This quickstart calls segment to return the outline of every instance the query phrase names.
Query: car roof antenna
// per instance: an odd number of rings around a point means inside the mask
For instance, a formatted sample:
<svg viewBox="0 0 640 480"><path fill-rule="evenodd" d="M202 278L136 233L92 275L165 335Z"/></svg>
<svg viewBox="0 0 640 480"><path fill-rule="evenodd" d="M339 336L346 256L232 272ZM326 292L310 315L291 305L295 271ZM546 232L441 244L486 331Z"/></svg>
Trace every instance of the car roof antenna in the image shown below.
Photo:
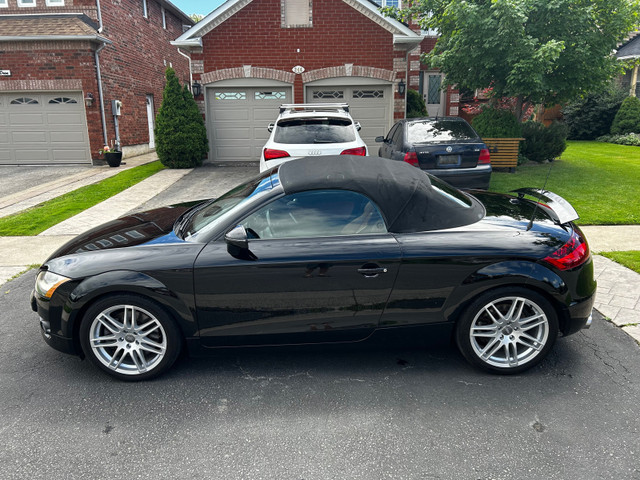
<svg viewBox="0 0 640 480"><path fill-rule="evenodd" d="M539 198L537 199L540 200L536 202L534 208L531 219L530 220L526 229L526 231L528 231L532 228L535 216L536 213L541 199ZM542 188L541 193L546 191L546 187L548 180L550 176L551 170L553 166L553 161L551 161L550 164L544 184Z"/></svg>

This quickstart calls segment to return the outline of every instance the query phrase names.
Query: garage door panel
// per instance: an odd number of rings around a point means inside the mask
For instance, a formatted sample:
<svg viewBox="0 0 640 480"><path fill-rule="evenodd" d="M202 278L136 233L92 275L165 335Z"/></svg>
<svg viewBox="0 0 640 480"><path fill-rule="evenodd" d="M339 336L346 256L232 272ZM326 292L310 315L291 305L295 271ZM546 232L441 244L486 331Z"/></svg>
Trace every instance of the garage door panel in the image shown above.
<svg viewBox="0 0 640 480"><path fill-rule="evenodd" d="M288 86L281 87L256 87L240 89L236 87L220 88L207 88L207 95L208 102L207 125L210 141L211 158L216 161L258 161L261 150L270 135L266 127L277 118L279 106L283 103L290 103L292 89ZM242 100L230 100L238 96L239 92L243 92Z"/></svg>
<svg viewBox="0 0 640 480"><path fill-rule="evenodd" d="M44 125L44 118L41 112L33 113L24 113L10 113L9 118L10 125L13 127L22 126Z"/></svg>
<svg viewBox="0 0 640 480"><path fill-rule="evenodd" d="M91 157L86 119L85 106L80 92L65 92L31 93L13 92L11 93L0 93L0 105L4 106L4 111L0 113L0 143L3 147L0 156L0 162L4 164L27 164L32 165L58 163L90 163Z"/></svg>

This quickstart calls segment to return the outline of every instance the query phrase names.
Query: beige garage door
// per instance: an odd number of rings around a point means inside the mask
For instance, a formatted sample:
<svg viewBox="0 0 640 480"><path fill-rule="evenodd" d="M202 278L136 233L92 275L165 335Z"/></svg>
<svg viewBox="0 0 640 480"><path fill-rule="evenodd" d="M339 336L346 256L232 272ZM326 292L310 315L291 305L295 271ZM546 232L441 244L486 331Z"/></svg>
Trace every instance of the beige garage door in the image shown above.
<svg viewBox="0 0 640 480"><path fill-rule="evenodd" d="M31 93L0 93L0 164L35 164L91 163L91 159L85 109L81 92L45 92Z"/></svg>
<svg viewBox="0 0 640 480"><path fill-rule="evenodd" d="M350 107L350 112L355 121L359 121L362 127L360 133L361 137L368 147L370 154L377 154L379 146L374 140L376 136L385 135L392 124L391 85L364 85L360 86L307 86L306 98L308 103L329 102L348 103Z"/></svg>
<svg viewBox="0 0 640 480"><path fill-rule="evenodd" d="M289 86L273 87L217 87L207 87L207 126L210 145L210 159L217 161L259 161L261 150L269 136L268 125L276 120L279 112L278 107L284 103L291 103L292 90Z"/></svg>

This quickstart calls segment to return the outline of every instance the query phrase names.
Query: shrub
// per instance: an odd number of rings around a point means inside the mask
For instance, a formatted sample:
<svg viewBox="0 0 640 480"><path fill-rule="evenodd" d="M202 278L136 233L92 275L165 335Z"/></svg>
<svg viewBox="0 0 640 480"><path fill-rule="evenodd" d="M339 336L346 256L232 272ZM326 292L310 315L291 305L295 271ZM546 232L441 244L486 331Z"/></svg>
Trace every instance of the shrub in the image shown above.
<svg viewBox="0 0 640 480"><path fill-rule="evenodd" d="M155 133L156 137L156 150L161 163L168 168L190 168L202 165L202 160L208 150L206 130L202 116L192 95L186 87L182 88L172 68L166 68L166 83L163 95L163 100L156 119Z"/></svg>
<svg viewBox="0 0 640 480"><path fill-rule="evenodd" d="M614 134L640 133L640 100L636 97L627 97L622 103L619 110L616 114L611 127L611 133Z"/></svg>
<svg viewBox="0 0 640 480"><path fill-rule="evenodd" d="M596 140L599 142L604 142L623 145L636 146L640 146L640 134L632 133L624 135L605 135L597 138Z"/></svg>
<svg viewBox="0 0 640 480"><path fill-rule="evenodd" d="M484 108L480 114L473 119L472 124L474 128L481 137L486 138L520 138L522 134L522 124L519 122L514 114L507 110L500 110L492 108Z"/></svg>
<svg viewBox="0 0 640 480"><path fill-rule="evenodd" d="M407 89L407 112L406 117L411 118L422 117L427 116L427 112L425 103L423 98L418 91L411 89Z"/></svg>
<svg viewBox="0 0 640 480"><path fill-rule="evenodd" d="M528 121L523 124L523 130L522 134L525 140L521 145L521 154L525 156L528 160L539 162L550 161L560 156L566 148L566 141L568 129L566 125L554 121L549 127L545 127L541 122Z"/></svg>
<svg viewBox="0 0 640 480"><path fill-rule="evenodd" d="M609 133L613 120L623 101L627 94L618 84L612 83L609 87L600 92L592 93L582 98L568 104L562 109L563 120L568 127L568 138L579 140L592 140L598 137Z"/></svg>

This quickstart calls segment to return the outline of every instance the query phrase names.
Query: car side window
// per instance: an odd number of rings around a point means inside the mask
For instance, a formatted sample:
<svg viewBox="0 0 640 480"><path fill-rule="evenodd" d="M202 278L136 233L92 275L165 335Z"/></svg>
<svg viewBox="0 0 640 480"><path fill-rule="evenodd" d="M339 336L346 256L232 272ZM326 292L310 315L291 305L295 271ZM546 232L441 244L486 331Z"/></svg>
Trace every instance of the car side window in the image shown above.
<svg viewBox="0 0 640 480"><path fill-rule="evenodd" d="M404 126L399 124L396 129L393 135L392 143L396 145L401 146L403 127Z"/></svg>
<svg viewBox="0 0 640 480"><path fill-rule="evenodd" d="M398 130L399 125L394 125L390 131L389 131L385 140L390 143L392 142L393 137Z"/></svg>
<svg viewBox="0 0 640 480"><path fill-rule="evenodd" d="M375 204L362 194L343 190L314 190L287 195L272 202L246 218L242 223L247 230L250 237L263 239L286 238L318 237L383 233L387 231L383 218Z"/></svg>

